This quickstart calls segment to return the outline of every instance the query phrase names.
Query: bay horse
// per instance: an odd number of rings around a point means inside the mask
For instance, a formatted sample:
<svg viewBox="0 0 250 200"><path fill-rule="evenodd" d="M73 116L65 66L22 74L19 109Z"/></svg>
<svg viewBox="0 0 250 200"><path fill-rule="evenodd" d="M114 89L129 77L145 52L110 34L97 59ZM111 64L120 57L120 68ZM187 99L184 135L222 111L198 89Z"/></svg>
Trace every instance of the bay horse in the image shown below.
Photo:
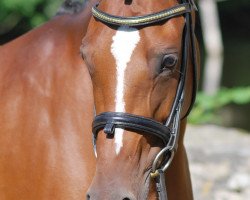
<svg viewBox="0 0 250 200"><path fill-rule="evenodd" d="M92 138L91 125L94 114L93 105L92 83L88 71L80 53L81 41L85 34L91 15L91 8L95 1L87 1L81 10L77 13L65 14L65 10L45 24L0 47L0 149L0 200L80 200L85 199L86 191L91 183L95 167L95 158L92 149Z"/></svg>
<svg viewBox="0 0 250 200"><path fill-rule="evenodd" d="M192 0L161 0L157 1L133 0L102 0L92 8L92 16L86 34L82 42L81 52L89 70L93 86L95 110L96 114L93 124L94 145L97 158L95 174L87 195L87 200L142 200L149 199L192 200L193 196L187 158L183 141L186 124L186 118L192 107L195 98L199 57L194 31L194 13L196 6Z"/></svg>

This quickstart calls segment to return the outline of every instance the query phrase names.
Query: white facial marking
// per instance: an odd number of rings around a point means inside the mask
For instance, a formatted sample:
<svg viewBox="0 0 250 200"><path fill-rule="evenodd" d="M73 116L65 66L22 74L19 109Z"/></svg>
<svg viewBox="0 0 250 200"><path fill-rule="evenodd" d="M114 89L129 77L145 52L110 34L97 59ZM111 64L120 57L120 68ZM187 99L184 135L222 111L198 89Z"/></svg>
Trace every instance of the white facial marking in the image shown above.
<svg viewBox="0 0 250 200"><path fill-rule="evenodd" d="M116 97L115 101L116 105L116 109L115 107L116 112L125 112L124 92L124 88L125 72L127 65L129 62L133 52L140 39L139 31L137 29L128 27L126 26L121 26L113 37L113 42L111 46L111 52L113 55L115 59L117 72L116 77L117 82L116 89ZM119 154L120 150L123 145L122 141L123 139L123 129L121 129L117 128L115 132L115 134L116 154Z"/></svg>

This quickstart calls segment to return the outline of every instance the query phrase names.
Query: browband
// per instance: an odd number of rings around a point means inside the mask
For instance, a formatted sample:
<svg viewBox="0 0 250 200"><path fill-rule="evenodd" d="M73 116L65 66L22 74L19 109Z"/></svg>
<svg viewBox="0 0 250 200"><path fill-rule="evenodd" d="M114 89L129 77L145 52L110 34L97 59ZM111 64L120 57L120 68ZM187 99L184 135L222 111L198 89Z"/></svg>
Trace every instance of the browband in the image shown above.
<svg viewBox="0 0 250 200"><path fill-rule="evenodd" d="M92 13L94 17L103 22L109 24L121 26L138 26L147 25L165 20L181 15L185 13L190 13L191 11L191 7L189 3L183 3L178 5L162 11L155 13L143 16L127 17L116 16L108 14L98 9L98 7L99 3L92 7Z"/></svg>

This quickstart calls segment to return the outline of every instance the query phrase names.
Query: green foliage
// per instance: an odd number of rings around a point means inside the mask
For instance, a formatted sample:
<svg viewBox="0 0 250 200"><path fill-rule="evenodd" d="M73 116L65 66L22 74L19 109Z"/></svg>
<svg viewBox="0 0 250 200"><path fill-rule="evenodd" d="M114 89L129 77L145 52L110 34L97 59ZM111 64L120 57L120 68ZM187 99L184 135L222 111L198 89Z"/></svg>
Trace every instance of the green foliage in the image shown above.
<svg viewBox="0 0 250 200"><path fill-rule="evenodd" d="M13 12L18 12L23 15L28 16L30 16L35 13L34 12L36 7L42 0L31 0L27 1L19 0L2 0L2 5L5 9L15 11Z"/></svg>
<svg viewBox="0 0 250 200"><path fill-rule="evenodd" d="M221 89L217 94L211 96L207 95L202 92L198 93L195 105L189 117L189 122L192 123L196 124L209 123L214 123L220 121L220 116L216 115L219 109L223 107L232 103L240 105L250 103L250 87L238 87L240 88L235 88L231 89L225 88Z"/></svg>
<svg viewBox="0 0 250 200"><path fill-rule="evenodd" d="M32 28L46 21L54 15L61 4L62 4L63 0L52 0L54 1L46 0L1 0L0 3L0 34L4 34L8 32L17 26L22 22L27 25L27 30Z"/></svg>

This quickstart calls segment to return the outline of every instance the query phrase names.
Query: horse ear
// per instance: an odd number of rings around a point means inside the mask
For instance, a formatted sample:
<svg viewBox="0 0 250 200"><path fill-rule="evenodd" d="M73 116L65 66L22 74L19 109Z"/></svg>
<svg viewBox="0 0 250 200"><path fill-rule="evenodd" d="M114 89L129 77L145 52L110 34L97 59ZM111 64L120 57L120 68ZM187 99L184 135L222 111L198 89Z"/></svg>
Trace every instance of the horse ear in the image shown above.
<svg viewBox="0 0 250 200"><path fill-rule="evenodd" d="M131 5L132 4L132 0L125 0L125 4L127 5Z"/></svg>

